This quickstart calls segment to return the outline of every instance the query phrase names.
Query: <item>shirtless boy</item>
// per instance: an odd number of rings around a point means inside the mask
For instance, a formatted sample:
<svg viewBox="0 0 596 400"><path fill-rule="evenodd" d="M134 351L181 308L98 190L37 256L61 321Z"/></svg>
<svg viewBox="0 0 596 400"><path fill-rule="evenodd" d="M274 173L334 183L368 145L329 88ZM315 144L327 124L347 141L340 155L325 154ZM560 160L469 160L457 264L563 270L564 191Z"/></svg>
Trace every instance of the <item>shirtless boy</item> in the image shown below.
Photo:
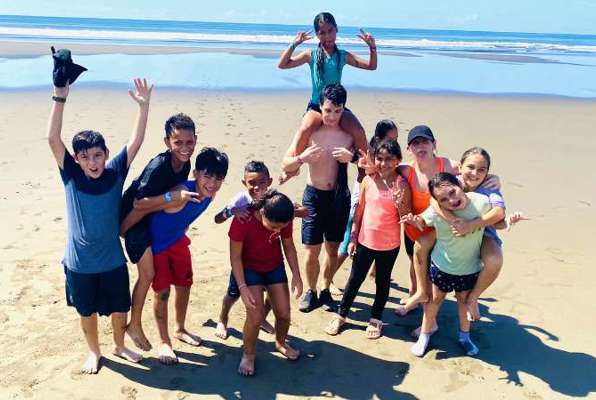
<svg viewBox="0 0 596 400"><path fill-rule="evenodd" d="M294 143L288 150L282 164L283 172L294 175L303 164L308 164L309 174L303 196L303 205L308 211L308 216L302 221L302 240L306 253L306 275L309 288L300 303L300 311L309 312L321 304L329 311L334 310L335 306L329 290L336 267L338 248L343 238L343 232L348 219L350 204L350 194L347 183L347 165L353 158L353 137L341 129L339 124L347 98L346 90L339 84L327 85L320 97L323 125L312 134L306 148L295 148ZM320 270L319 255L324 242L326 260L323 281L324 288L317 297L317 283Z"/></svg>

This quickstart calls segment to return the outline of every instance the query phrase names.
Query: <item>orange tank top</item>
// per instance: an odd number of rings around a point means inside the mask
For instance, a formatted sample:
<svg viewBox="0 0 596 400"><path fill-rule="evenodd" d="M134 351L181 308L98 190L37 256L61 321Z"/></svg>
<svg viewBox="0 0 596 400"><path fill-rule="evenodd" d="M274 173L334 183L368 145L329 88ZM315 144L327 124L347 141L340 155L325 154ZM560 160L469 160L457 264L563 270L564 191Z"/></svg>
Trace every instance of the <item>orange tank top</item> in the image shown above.
<svg viewBox="0 0 596 400"><path fill-rule="evenodd" d="M429 207L431 195L428 191L417 191L414 180L415 174L415 169L416 165L412 164L409 169L408 178L407 180L411 191L412 214L418 215L425 211ZM405 232L409 239L414 241L425 234L433 230L433 228L427 228L422 231L411 225L405 223L404 228ZM443 158L437 158L437 172L444 172L444 163Z"/></svg>

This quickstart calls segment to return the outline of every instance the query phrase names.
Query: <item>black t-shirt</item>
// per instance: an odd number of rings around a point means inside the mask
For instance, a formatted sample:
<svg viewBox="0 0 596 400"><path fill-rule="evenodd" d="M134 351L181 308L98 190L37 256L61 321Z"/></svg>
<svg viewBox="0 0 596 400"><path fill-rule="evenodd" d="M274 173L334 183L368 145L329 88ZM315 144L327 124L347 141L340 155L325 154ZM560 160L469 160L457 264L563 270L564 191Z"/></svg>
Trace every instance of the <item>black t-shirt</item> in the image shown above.
<svg viewBox="0 0 596 400"><path fill-rule="evenodd" d="M149 197L160 195L168 191L173 187L187 180L190 170L190 161L186 162L181 170L177 173L173 170L171 160L171 153L169 150L159 154L148 163L142 172L131 184L126 190L123 195L122 204L122 217L124 217L132 210L133 206L134 200Z"/></svg>

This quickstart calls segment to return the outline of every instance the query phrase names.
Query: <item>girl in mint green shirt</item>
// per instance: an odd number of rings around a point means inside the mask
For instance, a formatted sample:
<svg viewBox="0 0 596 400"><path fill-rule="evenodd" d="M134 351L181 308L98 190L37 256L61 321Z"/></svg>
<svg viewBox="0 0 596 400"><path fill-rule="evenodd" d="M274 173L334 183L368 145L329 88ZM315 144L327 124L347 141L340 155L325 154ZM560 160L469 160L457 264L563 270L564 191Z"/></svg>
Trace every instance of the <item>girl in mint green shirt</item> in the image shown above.
<svg viewBox="0 0 596 400"><path fill-rule="evenodd" d="M430 207L420 215L416 216L410 214L401 219L405 222L415 225L420 229L430 226L434 227L436 231L436 243L431 253L431 264L429 270L432 286L432 298L425 308L420 336L411 350L414 355L423 356L428 346L430 338L436 329L436 316L447 293L454 291L457 300L460 331L457 339L467 355L474 355L478 353L478 349L471 340L469 335L470 323L467 317L467 296L475 284L481 267L480 249L482 244L484 227L462 237L455 236L450 225L431 207ZM478 218L490 210L491 206L487 197L477 193L465 193L461 184L454 175L447 173L438 173L429 182L429 190L431 194L441 208L454 214L459 218L468 219Z"/></svg>

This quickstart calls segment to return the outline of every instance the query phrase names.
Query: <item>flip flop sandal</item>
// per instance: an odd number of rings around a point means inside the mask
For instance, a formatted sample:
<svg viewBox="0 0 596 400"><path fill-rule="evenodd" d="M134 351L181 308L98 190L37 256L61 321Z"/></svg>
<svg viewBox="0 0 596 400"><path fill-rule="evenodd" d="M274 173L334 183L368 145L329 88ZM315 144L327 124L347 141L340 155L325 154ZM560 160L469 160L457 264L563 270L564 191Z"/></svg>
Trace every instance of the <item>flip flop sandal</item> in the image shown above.
<svg viewBox="0 0 596 400"><path fill-rule="evenodd" d="M341 329L345 323L345 319L339 316L335 316L329 323L325 329L325 332L329 335L333 336L338 335Z"/></svg>
<svg viewBox="0 0 596 400"><path fill-rule="evenodd" d="M367 338L372 340L377 339L381 337L382 333L383 322L382 321L377 319L372 318L369 320L369 324L366 330Z"/></svg>

